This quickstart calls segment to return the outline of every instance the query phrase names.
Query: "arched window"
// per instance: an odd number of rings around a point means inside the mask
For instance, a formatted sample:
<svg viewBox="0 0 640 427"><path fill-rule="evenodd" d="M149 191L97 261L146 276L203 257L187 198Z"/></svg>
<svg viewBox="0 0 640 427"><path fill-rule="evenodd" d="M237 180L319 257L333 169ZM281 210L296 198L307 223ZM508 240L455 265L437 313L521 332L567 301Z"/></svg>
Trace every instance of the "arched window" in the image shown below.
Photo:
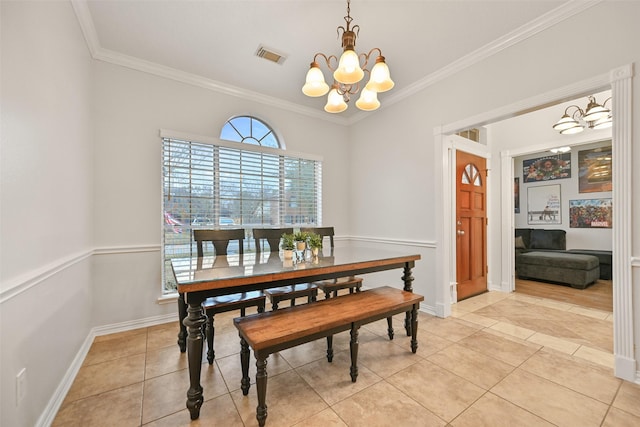
<svg viewBox="0 0 640 427"><path fill-rule="evenodd" d="M249 116L237 116L227 121L223 127L220 134L220 139L225 140L257 145L265 147L282 148L272 129L267 124L260 120Z"/></svg>
<svg viewBox="0 0 640 427"><path fill-rule="evenodd" d="M161 131L163 146L163 256L165 268L163 274L164 293L175 293L175 284L171 271L170 258L178 256L195 256L195 246L192 241L192 230L200 228L222 229L227 228L243 228L248 231L255 227L293 227L316 226L321 224L321 181L322 161L317 156L286 152L271 127L262 121L251 116L237 116L227 121L222 127L219 139L207 139L176 134L169 131ZM249 231L245 240L245 254L253 249L253 240ZM233 253L235 248L229 247L229 253Z"/></svg>
<svg viewBox="0 0 640 427"><path fill-rule="evenodd" d="M471 184L471 183L475 186L482 186L482 179L479 171L475 165L471 164L467 164L464 169L462 174L461 181L464 184Z"/></svg>

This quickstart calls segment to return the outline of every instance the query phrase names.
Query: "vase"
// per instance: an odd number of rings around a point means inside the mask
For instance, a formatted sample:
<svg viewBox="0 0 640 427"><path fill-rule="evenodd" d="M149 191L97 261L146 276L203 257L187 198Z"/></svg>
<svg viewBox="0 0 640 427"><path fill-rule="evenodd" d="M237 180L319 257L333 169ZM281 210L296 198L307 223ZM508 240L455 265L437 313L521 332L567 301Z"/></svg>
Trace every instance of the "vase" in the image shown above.
<svg viewBox="0 0 640 427"><path fill-rule="evenodd" d="M297 241L296 243L298 252L299 251L304 251L306 248L306 242L304 241Z"/></svg>
<svg viewBox="0 0 640 427"><path fill-rule="evenodd" d="M317 258L319 254L319 248L315 247L313 248L311 248L311 253L314 258Z"/></svg>
<svg viewBox="0 0 640 427"><path fill-rule="evenodd" d="M286 259L292 259L293 257L293 250L289 249L284 249L283 251L285 260Z"/></svg>

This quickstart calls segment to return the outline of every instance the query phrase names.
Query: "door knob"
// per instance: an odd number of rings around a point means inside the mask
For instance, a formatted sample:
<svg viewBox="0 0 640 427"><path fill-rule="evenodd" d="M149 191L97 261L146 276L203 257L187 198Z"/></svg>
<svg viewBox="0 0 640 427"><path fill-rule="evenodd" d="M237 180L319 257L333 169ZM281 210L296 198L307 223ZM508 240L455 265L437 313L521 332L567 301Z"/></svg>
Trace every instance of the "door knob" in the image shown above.
<svg viewBox="0 0 640 427"><path fill-rule="evenodd" d="M460 235L464 235L465 233L465 231L463 230L457 230L457 234Z"/></svg>

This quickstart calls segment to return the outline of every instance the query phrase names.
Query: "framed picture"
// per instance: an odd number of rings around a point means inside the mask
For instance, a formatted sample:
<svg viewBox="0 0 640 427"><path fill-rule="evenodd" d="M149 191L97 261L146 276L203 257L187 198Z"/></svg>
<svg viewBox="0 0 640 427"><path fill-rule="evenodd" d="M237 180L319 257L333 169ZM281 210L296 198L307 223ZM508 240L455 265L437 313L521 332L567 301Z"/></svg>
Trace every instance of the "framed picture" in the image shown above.
<svg viewBox="0 0 640 427"><path fill-rule="evenodd" d="M533 159L523 160L523 183L544 181L568 178L571 178L571 152L556 155Z"/></svg>
<svg viewBox="0 0 640 427"><path fill-rule="evenodd" d="M579 185L579 193L600 192L612 191L612 147L608 146L589 150L578 151L579 177L578 183Z"/></svg>
<svg viewBox="0 0 640 427"><path fill-rule="evenodd" d="M591 199L569 200L570 224L570 228L612 228L612 198L606 199Z"/></svg>
<svg viewBox="0 0 640 427"><path fill-rule="evenodd" d="M561 224L562 220L561 209L561 187L559 183L552 185L548 185L529 187L527 193L528 224Z"/></svg>
<svg viewBox="0 0 640 427"><path fill-rule="evenodd" d="M514 178L514 209L515 213L520 213L520 195L519 178L515 177L517 178Z"/></svg>

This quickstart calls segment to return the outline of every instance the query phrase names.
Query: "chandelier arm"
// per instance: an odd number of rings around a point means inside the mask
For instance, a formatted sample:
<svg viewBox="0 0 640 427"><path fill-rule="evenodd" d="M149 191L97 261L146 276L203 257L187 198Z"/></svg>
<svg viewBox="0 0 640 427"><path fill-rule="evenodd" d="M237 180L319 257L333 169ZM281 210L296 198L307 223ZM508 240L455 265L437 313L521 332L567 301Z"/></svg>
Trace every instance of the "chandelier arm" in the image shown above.
<svg viewBox="0 0 640 427"><path fill-rule="evenodd" d="M319 62L317 61L318 57L319 57L323 58L327 66L331 71L335 71L336 68L331 65L331 61L334 60L336 61L336 67L338 62L338 58L334 55L332 55L328 56L323 53L319 52L314 55L314 59L312 60L315 62Z"/></svg>
<svg viewBox="0 0 640 427"><path fill-rule="evenodd" d="M584 114L584 112L579 106L575 105L569 105L565 110L565 115L569 116L569 110L570 108L574 108L576 109L570 116L571 117L575 120L577 120L577 118L575 116L578 112L579 114L578 118L581 118Z"/></svg>
<svg viewBox="0 0 640 427"><path fill-rule="evenodd" d="M607 98L604 102L603 101L602 107L605 107L606 103L612 99L612 97Z"/></svg>

